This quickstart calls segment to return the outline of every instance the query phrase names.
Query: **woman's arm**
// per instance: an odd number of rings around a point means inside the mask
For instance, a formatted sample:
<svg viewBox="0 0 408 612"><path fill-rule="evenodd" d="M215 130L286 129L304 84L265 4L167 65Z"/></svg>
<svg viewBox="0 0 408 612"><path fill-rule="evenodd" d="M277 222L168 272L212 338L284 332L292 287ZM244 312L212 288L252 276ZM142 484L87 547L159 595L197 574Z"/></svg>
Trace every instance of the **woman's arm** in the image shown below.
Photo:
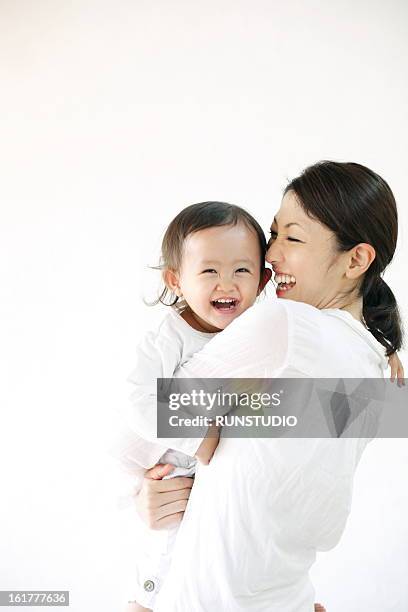
<svg viewBox="0 0 408 612"><path fill-rule="evenodd" d="M289 349L289 323L287 310L282 302L277 299L268 299L254 305L208 342L201 351L197 352L194 356L177 368L175 376L182 378L263 378L273 377L282 368L286 365Z"/></svg>
<svg viewBox="0 0 408 612"><path fill-rule="evenodd" d="M174 372L174 376L180 378L268 378L284 366L288 351L288 320L286 308L277 300L270 300L254 305L208 342L203 349L180 366L177 362L179 350L164 340L163 346L160 337L148 336L137 356L137 363L133 375L127 379L135 385L126 419L131 429L145 440L158 443L162 447L172 448L205 461L208 451L203 449L210 443L203 444L204 437L186 438L157 438L157 400L156 379L166 377L165 370ZM164 359L168 365L163 368ZM167 362L171 362L170 368Z"/></svg>

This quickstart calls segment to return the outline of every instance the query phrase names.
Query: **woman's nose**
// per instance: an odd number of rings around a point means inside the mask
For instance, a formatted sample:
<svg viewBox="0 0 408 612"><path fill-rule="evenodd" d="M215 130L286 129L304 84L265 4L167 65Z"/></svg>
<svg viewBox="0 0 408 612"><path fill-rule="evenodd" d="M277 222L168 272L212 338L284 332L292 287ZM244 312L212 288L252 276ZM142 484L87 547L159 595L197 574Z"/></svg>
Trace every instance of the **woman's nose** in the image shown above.
<svg viewBox="0 0 408 612"><path fill-rule="evenodd" d="M281 248L278 244L277 240L273 240L275 241L271 242L267 250L265 258L268 263L272 264L276 262L278 262L282 260L282 252Z"/></svg>

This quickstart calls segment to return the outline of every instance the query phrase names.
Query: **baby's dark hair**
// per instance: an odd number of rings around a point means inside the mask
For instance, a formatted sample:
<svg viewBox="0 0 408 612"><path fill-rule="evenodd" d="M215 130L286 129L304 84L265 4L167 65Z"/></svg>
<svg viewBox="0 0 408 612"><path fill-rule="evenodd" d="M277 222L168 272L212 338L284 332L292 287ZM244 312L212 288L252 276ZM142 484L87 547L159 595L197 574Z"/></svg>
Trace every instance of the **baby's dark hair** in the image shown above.
<svg viewBox="0 0 408 612"><path fill-rule="evenodd" d="M235 226L239 223L244 223L247 227L255 232L258 239L260 250L260 270L262 275L265 266L266 242L265 235L261 227L254 217L241 207L223 202L215 201L208 201L191 205L183 209L170 223L163 237L160 262L158 269L163 270L169 269L174 271L180 269L182 261L184 242L189 235L204 229L223 226ZM157 300L150 305L161 303L173 307L180 299L165 285Z"/></svg>

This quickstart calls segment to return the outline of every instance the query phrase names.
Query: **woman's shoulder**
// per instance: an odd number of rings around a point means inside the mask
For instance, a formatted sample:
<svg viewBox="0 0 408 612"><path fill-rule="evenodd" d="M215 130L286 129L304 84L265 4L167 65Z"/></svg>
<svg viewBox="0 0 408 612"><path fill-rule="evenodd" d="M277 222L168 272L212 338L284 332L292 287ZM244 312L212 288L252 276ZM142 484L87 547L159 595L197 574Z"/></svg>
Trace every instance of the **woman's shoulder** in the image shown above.
<svg viewBox="0 0 408 612"><path fill-rule="evenodd" d="M270 331L270 339L274 338L286 347L285 366L289 372L318 377L333 376L357 376L356 372L364 371L365 376L379 376L386 365L383 348L363 325L353 318L351 314L337 309L319 309L306 303L285 299L267 299L256 305L254 312L256 324L267 336Z"/></svg>
<svg viewBox="0 0 408 612"><path fill-rule="evenodd" d="M303 317L318 321L322 315L322 311L315 307L309 304L303 302L286 299L282 299L276 298L275 302L277 303L277 307L284 309L288 314L288 316L304 318Z"/></svg>

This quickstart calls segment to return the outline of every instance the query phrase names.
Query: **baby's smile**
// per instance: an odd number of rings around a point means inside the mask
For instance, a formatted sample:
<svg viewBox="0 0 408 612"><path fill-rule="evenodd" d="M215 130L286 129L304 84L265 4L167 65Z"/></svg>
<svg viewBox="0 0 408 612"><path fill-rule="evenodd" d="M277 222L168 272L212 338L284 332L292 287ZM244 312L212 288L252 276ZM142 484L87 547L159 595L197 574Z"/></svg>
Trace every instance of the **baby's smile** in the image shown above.
<svg viewBox="0 0 408 612"><path fill-rule="evenodd" d="M219 312L224 312L230 314L235 313L240 302L239 298L227 297L219 298L211 301L212 306Z"/></svg>

